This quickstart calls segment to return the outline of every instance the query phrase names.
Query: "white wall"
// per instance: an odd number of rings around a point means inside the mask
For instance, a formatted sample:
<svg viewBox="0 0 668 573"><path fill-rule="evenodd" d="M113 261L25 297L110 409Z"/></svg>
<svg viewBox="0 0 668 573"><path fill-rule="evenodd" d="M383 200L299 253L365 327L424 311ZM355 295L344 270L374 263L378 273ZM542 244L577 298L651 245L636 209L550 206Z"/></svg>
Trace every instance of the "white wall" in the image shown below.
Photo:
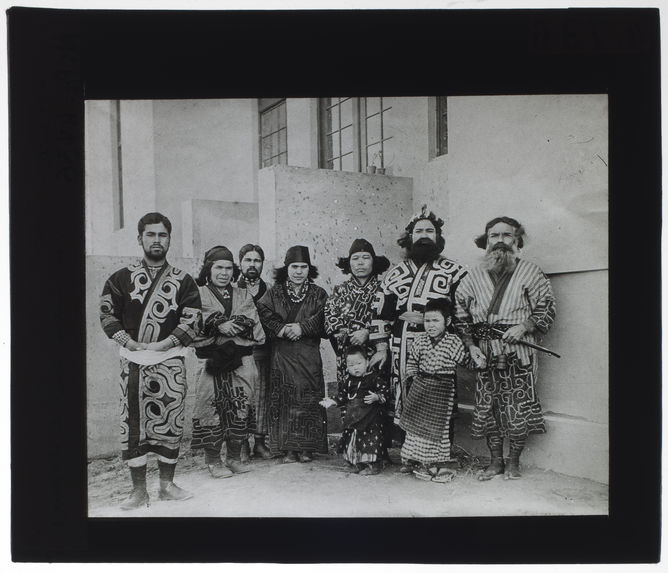
<svg viewBox="0 0 668 573"><path fill-rule="evenodd" d="M146 213L155 210L156 198L153 134L153 104L149 101L121 101L121 130L124 227L116 230L114 223L113 182L113 154L117 152L112 147L112 131L117 127L112 122L112 101L87 101L85 106L86 124L85 129L86 235L86 253L98 255L124 255L136 252L137 242L137 221Z"/></svg>
<svg viewBox="0 0 668 573"><path fill-rule="evenodd" d="M156 208L170 217L177 233L182 227L182 202L192 199L247 202L257 201L255 175L259 161L257 154L257 132L252 130L256 113L256 100L225 100L175 100L154 102L155 175L157 194ZM171 248L180 255L184 252L180 240Z"/></svg>

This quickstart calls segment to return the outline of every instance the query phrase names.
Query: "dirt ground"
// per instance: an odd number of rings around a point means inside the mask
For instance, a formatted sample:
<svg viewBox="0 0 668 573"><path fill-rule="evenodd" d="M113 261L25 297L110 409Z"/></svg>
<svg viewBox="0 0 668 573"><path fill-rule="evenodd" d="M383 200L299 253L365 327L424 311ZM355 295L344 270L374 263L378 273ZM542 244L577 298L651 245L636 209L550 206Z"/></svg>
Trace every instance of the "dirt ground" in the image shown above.
<svg viewBox="0 0 668 573"><path fill-rule="evenodd" d="M360 476L347 471L345 462L335 454L316 455L313 463L282 464L280 458L271 460L252 460L248 466L250 472L223 479L212 479L205 467L202 454L183 453L177 465L175 483L194 494L191 499L179 502L159 501L157 461L150 457L147 480L151 506L125 512L118 507L131 490L129 471L119 457L90 460L88 464L88 497L89 517L436 517L491 516L602 515L608 514L608 487L604 484L523 465L523 477L519 480L505 480L500 476L483 483L476 479L477 472L488 463L488 459L474 457L460 448L455 452L461 465L456 477L448 483L425 482L399 472L399 448L389 451L394 462L378 476Z"/></svg>

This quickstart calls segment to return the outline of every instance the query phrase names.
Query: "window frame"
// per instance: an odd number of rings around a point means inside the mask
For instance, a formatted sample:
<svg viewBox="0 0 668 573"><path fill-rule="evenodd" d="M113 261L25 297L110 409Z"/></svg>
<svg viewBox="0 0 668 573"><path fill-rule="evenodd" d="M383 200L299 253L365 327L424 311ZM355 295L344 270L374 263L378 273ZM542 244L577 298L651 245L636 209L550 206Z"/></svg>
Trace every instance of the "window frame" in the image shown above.
<svg viewBox="0 0 668 573"><path fill-rule="evenodd" d="M287 131L288 127L287 116L287 98L258 98L258 138L259 146L258 153L259 167L260 169L274 165L288 165L288 142ZM284 114L285 120L284 124L280 124L277 130L264 134L262 130L262 124L263 114L274 111L281 106L285 106L285 112ZM273 154L267 159L271 161L268 165L264 165L265 161L263 154L263 141L275 134L279 134L278 139L278 153ZM285 148L281 150L281 141L280 132L285 130ZM286 158L284 164L279 160L283 156ZM272 161L277 158L279 161Z"/></svg>
<svg viewBox="0 0 668 573"><path fill-rule="evenodd" d="M379 156L379 168L385 168L384 142L394 138L394 136L385 137L384 124L384 114L393 108L392 106L384 107L383 98L379 97L379 111L367 117L367 97L337 97L338 101L335 105L339 106L343 101L352 100L353 156L353 171L347 172L364 172L370 164L377 165L375 161L370 163L369 150L370 145L379 145L382 152ZM318 98L318 167L322 169L329 169L342 172L342 155L329 158L326 155L328 147L324 139L335 133L341 133L340 114L339 112L339 129L327 132L325 128L327 110L335 106L331 104L334 97ZM380 115L380 140L369 145L368 138L368 119ZM339 163L338 170L328 164L336 159Z"/></svg>

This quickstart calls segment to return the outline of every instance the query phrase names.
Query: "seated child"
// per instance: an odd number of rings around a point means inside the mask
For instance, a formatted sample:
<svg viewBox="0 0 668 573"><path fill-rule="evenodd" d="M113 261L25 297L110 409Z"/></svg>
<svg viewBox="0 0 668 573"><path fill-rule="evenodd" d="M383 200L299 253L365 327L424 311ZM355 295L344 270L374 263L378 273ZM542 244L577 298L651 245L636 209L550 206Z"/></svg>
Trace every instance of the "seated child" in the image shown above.
<svg viewBox="0 0 668 573"><path fill-rule="evenodd" d="M424 332L415 337L407 358L406 369L406 386L408 390L399 424L407 433L401 450L402 466L399 472L406 473L413 472L418 478L436 481L449 481L457 472L452 468L457 462L451 458L450 427L455 397L455 369L457 364L468 367L471 363L470 356L459 337L445 331L451 320L451 304L446 298L431 299L426 303L424 313Z"/></svg>
<svg viewBox="0 0 668 573"><path fill-rule="evenodd" d="M389 383L377 372L367 372L368 360L365 347L354 345L345 350L346 367L349 375L345 383L334 399L327 397L319 403L326 408L334 405L347 407L343 423L344 428L341 440L342 451L344 460L354 467L362 475L378 475L382 468L384 420L384 408L389 392Z"/></svg>

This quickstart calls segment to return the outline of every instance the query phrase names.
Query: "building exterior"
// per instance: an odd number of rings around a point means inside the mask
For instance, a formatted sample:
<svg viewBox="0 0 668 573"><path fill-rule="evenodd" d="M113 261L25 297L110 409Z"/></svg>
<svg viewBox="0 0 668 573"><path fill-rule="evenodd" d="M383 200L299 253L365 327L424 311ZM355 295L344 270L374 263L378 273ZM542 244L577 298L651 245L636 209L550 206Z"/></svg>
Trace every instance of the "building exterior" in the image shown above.
<svg viewBox="0 0 668 573"><path fill-rule="evenodd" d="M138 255L136 222L145 212L157 210L167 215L174 225L169 261L195 275L205 249L223 243L234 252L247 242L260 242L267 255L264 278L270 280L272 265L279 265L288 245L307 244L320 271L319 284L329 291L343 277L333 263L346 253L353 238L365 237L394 263L402 255L395 242L410 216L426 203L445 220L446 255L468 265L475 265L481 255L472 238L483 231L485 222L498 214L518 218L525 226L529 237L523 256L536 262L551 278L559 306L556 325L543 342L561 354L561 359L541 355L538 387L548 423L547 435L530 439L523 462L603 482L608 482L608 237L607 97L603 95L545 95L537 96L492 96L130 101L88 101L86 107L86 168L87 376L89 457L117 451L117 347L102 334L97 317L97 300L106 276ZM463 373L460 388L459 444L485 455L485 444L467 440L466 414L470 411L472 377ZM327 381L335 380L334 356L326 340L322 344ZM189 375L195 374L191 355Z"/></svg>

